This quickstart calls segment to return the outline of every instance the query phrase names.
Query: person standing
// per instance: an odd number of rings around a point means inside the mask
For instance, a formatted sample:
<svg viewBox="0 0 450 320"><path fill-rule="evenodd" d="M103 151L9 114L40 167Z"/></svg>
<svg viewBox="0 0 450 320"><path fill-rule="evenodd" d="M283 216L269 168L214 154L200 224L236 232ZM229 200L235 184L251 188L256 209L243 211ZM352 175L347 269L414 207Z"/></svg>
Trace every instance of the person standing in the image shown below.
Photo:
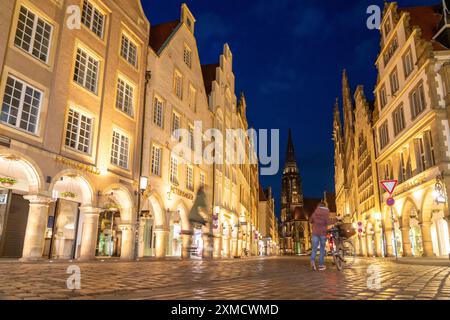
<svg viewBox="0 0 450 320"><path fill-rule="evenodd" d="M317 270L315 261L318 248L320 244L319 270L322 271L326 270L325 266L324 261L326 250L325 251L327 229L328 225L334 224L336 219L334 218L330 218L330 212L325 203L321 202L316 209L310 218L310 221L313 227L312 230L312 250L310 259L311 263L311 267L313 271Z"/></svg>

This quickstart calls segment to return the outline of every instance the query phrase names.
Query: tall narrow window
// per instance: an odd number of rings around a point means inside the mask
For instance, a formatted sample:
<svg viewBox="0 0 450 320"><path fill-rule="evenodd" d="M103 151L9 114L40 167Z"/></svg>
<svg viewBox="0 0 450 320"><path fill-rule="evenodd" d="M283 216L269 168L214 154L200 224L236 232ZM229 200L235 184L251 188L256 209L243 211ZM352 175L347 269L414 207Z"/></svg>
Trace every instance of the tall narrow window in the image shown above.
<svg viewBox="0 0 450 320"><path fill-rule="evenodd" d="M405 128L404 111L403 106L401 105L395 109L393 113L394 131L395 136L396 136Z"/></svg>
<svg viewBox="0 0 450 320"><path fill-rule="evenodd" d="M154 100L153 122L156 125L161 128L163 128L163 122L164 116L163 118L164 110L164 104L163 100L158 97L155 97Z"/></svg>
<svg viewBox="0 0 450 320"><path fill-rule="evenodd" d="M380 95L379 93L380 101L380 106L382 110L387 104L387 102L386 89L384 85L380 90Z"/></svg>
<svg viewBox="0 0 450 320"><path fill-rule="evenodd" d="M395 69L391 74L390 76L391 90L392 95L394 95L398 92L399 88L399 82L397 69Z"/></svg>
<svg viewBox="0 0 450 320"><path fill-rule="evenodd" d="M412 118L414 119L424 111L426 107L426 103L424 89L422 82L411 94L410 97L411 110Z"/></svg>
<svg viewBox="0 0 450 320"><path fill-rule="evenodd" d="M404 152L402 152L400 153L399 172L399 177L400 183L405 182L407 179L407 175L405 159Z"/></svg>
<svg viewBox="0 0 450 320"><path fill-rule="evenodd" d="M188 142L188 148L193 151L194 151L194 127L191 125L189 125L189 129Z"/></svg>
<svg viewBox="0 0 450 320"><path fill-rule="evenodd" d="M380 144L380 148L382 149L388 145L389 143L389 135L388 122L386 121L380 126L379 130Z"/></svg>
<svg viewBox="0 0 450 320"><path fill-rule="evenodd" d="M18 21L14 43L16 47L20 48L45 63L47 63L49 54L52 34L53 27L41 18L23 6L21 6L19 13Z"/></svg>
<svg viewBox="0 0 450 320"><path fill-rule="evenodd" d="M93 93L97 94L98 81L99 67L99 61L80 48L77 48L77 54L75 64L74 77L74 81Z"/></svg>
<svg viewBox="0 0 450 320"><path fill-rule="evenodd" d="M420 171L421 172L426 170L426 156L424 142L423 138L419 138L418 140L417 138L418 154L418 168Z"/></svg>
<svg viewBox="0 0 450 320"><path fill-rule="evenodd" d="M82 13L81 22L95 34L100 38L103 38L104 25L105 17L101 11L91 4L89 0L84 0Z"/></svg>
<svg viewBox="0 0 450 320"><path fill-rule="evenodd" d="M178 98L179 97L181 100L183 97L183 76L177 71L175 71L174 78L174 92Z"/></svg>
<svg viewBox="0 0 450 320"><path fill-rule="evenodd" d="M119 76L117 86L117 91L116 108L120 110L130 116L133 116L134 93L134 87L127 82L121 78Z"/></svg>
<svg viewBox="0 0 450 320"><path fill-rule="evenodd" d="M426 168L434 167L436 163L435 159L434 146L431 131L427 131L423 134L424 146L425 144L426 160Z"/></svg>
<svg viewBox="0 0 450 320"><path fill-rule="evenodd" d="M189 107L193 110L194 110L195 112L196 108L197 92L195 88L191 85L190 84L189 93Z"/></svg>
<svg viewBox="0 0 450 320"><path fill-rule="evenodd" d="M177 157L173 155L171 156L170 171L170 182L174 184L178 185L178 159L176 158Z"/></svg>
<svg viewBox="0 0 450 320"><path fill-rule="evenodd" d="M111 163L124 169L128 169L129 155L129 146L130 144L129 139L127 136L116 130L114 130L113 133L112 145L111 158Z"/></svg>
<svg viewBox="0 0 450 320"><path fill-rule="evenodd" d="M192 67L192 50L188 47L185 44L184 49L183 59L186 65L190 68Z"/></svg>
<svg viewBox="0 0 450 320"><path fill-rule="evenodd" d="M405 55L403 57L403 63L405 75L405 78L409 78L408 77L412 72L414 69L414 65L413 61L412 52L410 48Z"/></svg>
<svg viewBox="0 0 450 320"><path fill-rule="evenodd" d="M136 67L138 66L137 58L138 60L138 48L136 44L130 39L125 35L122 35L121 44L121 56L133 66Z"/></svg>
<svg viewBox="0 0 450 320"><path fill-rule="evenodd" d="M180 138L180 134L179 130L181 126L181 117L177 113L173 112L172 119L172 136L177 140L181 139Z"/></svg>
<svg viewBox="0 0 450 320"><path fill-rule="evenodd" d="M194 171L193 167L188 165L187 167L186 180L186 188L189 190L193 191L194 189Z"/></svg>
<svg viewBox="0 0 450 320"><path fill-rule="evenodd" d="M70 108L69 111L67 124L66 133L65 145L80 152L88 154L90 152L92 133L93 119L77 110Z"/></svg>
<svg viewBox="0 0 450 320"><path fill-rule="evenodd" d="M1 121L7 124L34 134L37 133L40 109L43 96L42 92L23 82L11 76L8 76L6 84L1 113Z"/></svg>
<svg viewBox="0 0 450 320"><path fill-rule="evenodd" d="M204 188L206 185L206 176L204 172L200 172L200 187Z"/></svg>
<svg viewBox="0 0 450 320"><path fill-rule="evenodd" d="M162 152L162 148L154 145L152 147L152 164L151 168L152 174L156 175L157 176L161 176L161 168Z"/></svg>

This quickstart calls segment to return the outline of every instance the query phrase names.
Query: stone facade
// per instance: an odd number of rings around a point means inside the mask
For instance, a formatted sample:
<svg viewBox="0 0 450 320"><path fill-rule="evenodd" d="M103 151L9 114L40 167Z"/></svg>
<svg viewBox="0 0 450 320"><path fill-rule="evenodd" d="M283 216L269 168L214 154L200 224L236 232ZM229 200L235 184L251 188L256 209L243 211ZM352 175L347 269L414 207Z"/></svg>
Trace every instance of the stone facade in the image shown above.
<svg viewBox="0 0 450 320"><path fill-rule="evenodd" d="M181 6L181 18L175 21L151 27L139 0L81 0L55 1L18 0L1 2L0 28L4 41L0 41L0 99L2 103L0 130L0 256L32 260L44 258L59 259L91 259L97 256L119 256L124 259L153 256L210 257L217 248L211 232L223 226L224 220L215 228L213 211L220 205L233 212L227 216L230 227L238 229L230 238L229 250L215 257L241 256L242 248L252 249L252 234L258 231L257 208L254 200L257 193L257 165L232 166L233 175L222 173L233 182L228 206L217 202L217 193L225 194L226 190L214 189L217 179L213 165L194 162L190 150L205 143L202 138L214 124L222 107L229 127L247 129L245 98L235 99L231 52L226 44L217 71L217 79L205 80L196 45L194 17L185 4ZM190 212L196 200L202 203L200 213L206 222L204 227L190 223ZM197 121L201 121L199 139L190 137ZM184 150L175 149L180 141L187 145ZM230 93L230 107L225 104L224 96ZM229 83L229 91L223 93L220 86ZM196 197L199 187L204 191L204 197ZM179 135L173 133L174 129L187 129Z"/></svg>
<svg viewBox="0 0 450 320"><path fill-rule="evenodd" d="M335 111L334 123L336 182L338 214L349 217L360 231L356 237L356 246L360 255L392 256L396 254L406 256L447 256L450 252L447 195L450 181L447 172L449 168L449 142L448 106L446 98L448 79L445 66L450 58L447 42L433 39L436 29L441 35L450 32L439 22L449 17L443 16L443 9L440 5L424 7L398 8L397 3L388 3L385 7L381 29L381 51L376 62L378 77L375 93L376 99L374 106L365 99L362 87L358 87L354 96L356 108L351 107L352 101L348 101L348 82L344 74L344 130L342 134L339 111ZM380 186L380 181L397 179L398 185L393 195L396 202L392 209L385 203L389 196ZM352 154L344 147L349 144L354 146Z"/></svg>

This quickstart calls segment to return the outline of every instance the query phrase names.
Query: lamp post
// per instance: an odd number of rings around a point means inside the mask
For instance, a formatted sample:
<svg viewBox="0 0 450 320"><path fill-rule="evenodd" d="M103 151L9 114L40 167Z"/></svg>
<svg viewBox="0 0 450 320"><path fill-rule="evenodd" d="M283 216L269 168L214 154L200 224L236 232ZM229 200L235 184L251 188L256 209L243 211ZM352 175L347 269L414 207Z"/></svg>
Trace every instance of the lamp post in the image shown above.
<svg viewBox="0 0 450 320"><path fill-rule="evenodd" d="M140 176L139 187L138 197L137 210L136 218L135 237L135 242L134 259L137 260L139 259L139 236L140 230L141 208L141 199L144 193L148 186L148 178L143 176L141 178Z"/></svg>

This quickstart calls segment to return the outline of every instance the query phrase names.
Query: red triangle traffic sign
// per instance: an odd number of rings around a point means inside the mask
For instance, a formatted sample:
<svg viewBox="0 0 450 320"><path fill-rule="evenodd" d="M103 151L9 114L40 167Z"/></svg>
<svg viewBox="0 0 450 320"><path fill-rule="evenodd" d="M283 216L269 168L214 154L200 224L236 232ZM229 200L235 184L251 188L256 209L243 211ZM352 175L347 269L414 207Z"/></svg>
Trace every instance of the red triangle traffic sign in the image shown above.
<svg viewBox="0 0 450 320"><path fill-rule="evenodd" d="M381 181L381 184L385 190L390 194L388 195L392 195L398 183L398 181L396 180L384 180L386 181Z"/></svg>

